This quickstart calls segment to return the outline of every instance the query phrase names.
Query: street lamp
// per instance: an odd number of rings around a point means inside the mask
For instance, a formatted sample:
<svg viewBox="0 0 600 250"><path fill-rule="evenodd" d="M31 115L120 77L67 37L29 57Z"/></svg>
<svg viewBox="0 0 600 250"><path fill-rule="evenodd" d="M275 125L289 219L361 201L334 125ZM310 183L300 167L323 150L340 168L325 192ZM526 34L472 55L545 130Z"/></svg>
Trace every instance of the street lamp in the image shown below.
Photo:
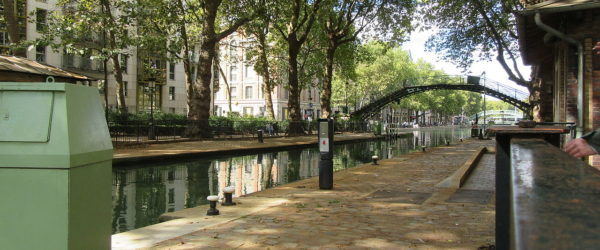
<svg viewBox="0 0 600 250"><path fill-rule="evenodd" d="M346 87L345 90L345 104L346 114L349 114L348 103L348 99L347 95L349 84L348 80L347 82L346 80L345 87Z"/></svg>
<svg viewBox="0 0 600 250"><path fill-rule="evenodd" d="M485 129L487 125L486 106L486 93L485 89L486 85L485 86L486 80L485 71L481 74L485 77L483 77L484 95L484 102L483 106L484 110L484 118L483 116L484 122L484 127Z"/></svg>
<svg viewBox="0 0 600 250"><path fill-rule="evenodd" d="M149 80L148 78L148 88L150 92L150 121L148 135L148 139L151 140L155 140L156 138L155 133L154 120L153 113L154 105L155 85L155 80L154 78L150 78Z"/></svg>

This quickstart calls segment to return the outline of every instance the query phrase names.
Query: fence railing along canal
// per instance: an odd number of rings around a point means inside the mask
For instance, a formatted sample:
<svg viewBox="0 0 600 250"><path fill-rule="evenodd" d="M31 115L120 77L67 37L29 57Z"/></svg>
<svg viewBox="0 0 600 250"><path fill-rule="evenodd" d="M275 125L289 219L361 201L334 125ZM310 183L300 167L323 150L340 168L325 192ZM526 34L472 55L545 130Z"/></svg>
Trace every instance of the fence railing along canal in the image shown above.
<svg viewBox="0 0 600 250"><path fill-rule="evenodd" d="M600 245L600 211L600 171L590 167L582 161L568 155L559 148L561 134L569 133L569 129L554 127L528 128L498 127L491 129L496 135L496 249L593 249Z"/></svg>
<svg viewBox="0 0 600 250"><path fill-rule="evenodd" d="M122 121L109 121L108 125L113 144L117 147L128 145L160 141L175 141L188 139L185 134L187 126L200 126L201 121L175 120L156 120L152 122L149 120L124 120ZM208 120L210 132L213 138L226 138L230 139L241 138L258 138L258 130L262 130L265 137L288 136L290 127L294 122L288 121L232 120ZM335 122L335 132L372 132L373 126L367 122L342 121ZM306 135L315 134L317 127L316 121L299 121L300 125L303 129Z"/></svg>

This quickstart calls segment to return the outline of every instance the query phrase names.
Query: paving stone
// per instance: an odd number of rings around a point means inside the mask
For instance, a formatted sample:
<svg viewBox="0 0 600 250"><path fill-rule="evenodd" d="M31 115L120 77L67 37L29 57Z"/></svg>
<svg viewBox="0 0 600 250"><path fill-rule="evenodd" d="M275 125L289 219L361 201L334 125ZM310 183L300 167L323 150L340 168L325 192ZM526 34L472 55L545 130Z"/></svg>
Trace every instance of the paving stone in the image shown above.
<svg viewBox="0 0 600 250"><path fill-rule="evenodd" d="M433 193L438 192L433 185L449 176L463 164L480 146L493 146L493 141L468 140L464 143L449 147L435 148L427 153L418 153L403 155L401 159L383 160L380 168L366 165L334 173L335 189L330 191L322 191L318 189L318 178L307 179L251 195L263 197L284 197L290 201L285 204L260 211L243 219L213 226L203 231L162 242L153 247L164 249L203 249L208 247L254 249L340 249L476 249L480 246L494 242L494 203L481 204L473 203L451 203L427 204L411 195L417 194L429 197ZM383 199L402 198L401 195L409 196L408 203L387 202ZM227 243L211 238L215 233L231 241ZM299 209L295 206L300 203L306 204L305 208ZM183 247L179 244L182 238L187 240ZM298 186L306 186L301 189L293 188ZM377 198L367 199L369 195Z"/></svg>

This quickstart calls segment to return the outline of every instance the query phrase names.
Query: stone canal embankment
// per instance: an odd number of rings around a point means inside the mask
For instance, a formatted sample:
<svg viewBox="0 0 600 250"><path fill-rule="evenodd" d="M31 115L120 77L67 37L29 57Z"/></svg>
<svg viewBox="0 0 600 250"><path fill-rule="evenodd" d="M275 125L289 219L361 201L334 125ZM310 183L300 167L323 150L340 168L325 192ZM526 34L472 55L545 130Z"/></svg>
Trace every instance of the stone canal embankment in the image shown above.
<svg viewBox="0 0 600 250"><path fill-rule="evenodd" d="M222 155L226 154L229 155L245 153L257 153L275 150L283 150L301 148L317 145L317 135L308 135L310 136L265 138L263 143L259 143L256 139L234 140L204 140L142 145L135 148L131 148L115 149L113 160L113 165L122 166L135 163L148 162L153 162L161 160L167 160L196 157ZM335 143L344 143L385 138L382 136L374 135L371 133L347 133L343 134L335 134ZM408 134L412 132L408 131L399 134Z"/></svg>

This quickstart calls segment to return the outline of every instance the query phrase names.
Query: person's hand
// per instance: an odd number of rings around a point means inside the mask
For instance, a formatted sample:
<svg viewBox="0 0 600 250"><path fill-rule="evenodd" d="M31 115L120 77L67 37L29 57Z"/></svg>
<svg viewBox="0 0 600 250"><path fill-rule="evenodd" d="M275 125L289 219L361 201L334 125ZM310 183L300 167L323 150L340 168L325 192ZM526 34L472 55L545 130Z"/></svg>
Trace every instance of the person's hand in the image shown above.
<svg viewBox="0 0 600 250"><path fill-rule="evenodd" d="M597 154L597 152L588 144L586 140L580 138L569 141L565 146L565 151L572 156L579 158L582 157Z"/></svg>
<svg viewBox="0 0 600 250"><path fill-rule="evenodd" d="M593 50L595 50L598 55L600 55L600 42L597 42L595 46L594 45Z"/></svg>

